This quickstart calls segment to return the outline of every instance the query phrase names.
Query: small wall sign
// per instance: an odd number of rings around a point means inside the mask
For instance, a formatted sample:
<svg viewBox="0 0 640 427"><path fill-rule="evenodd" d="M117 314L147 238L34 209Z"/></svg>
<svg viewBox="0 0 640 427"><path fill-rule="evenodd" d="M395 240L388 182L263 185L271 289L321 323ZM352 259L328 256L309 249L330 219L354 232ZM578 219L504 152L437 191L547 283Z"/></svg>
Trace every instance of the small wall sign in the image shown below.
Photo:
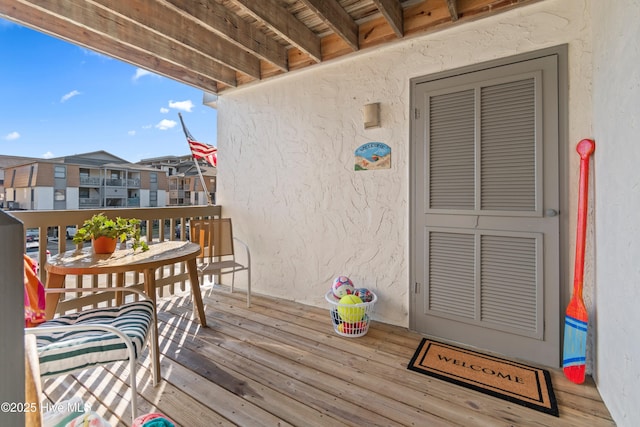
<svg viewBox="0 0 640 427"><path fill-rule="evenodd" d="M366 170L389 169L391 166L391 150L389 146L381 142L370 142L362 145L355 150L355 171Z"/></svg>

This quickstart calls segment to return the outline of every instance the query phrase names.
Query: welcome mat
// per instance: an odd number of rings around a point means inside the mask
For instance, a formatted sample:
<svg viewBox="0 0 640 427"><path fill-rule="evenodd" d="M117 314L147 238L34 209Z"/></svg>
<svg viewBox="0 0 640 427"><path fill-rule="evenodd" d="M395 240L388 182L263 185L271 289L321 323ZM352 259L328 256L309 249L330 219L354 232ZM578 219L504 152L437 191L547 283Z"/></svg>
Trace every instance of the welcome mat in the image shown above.
<svg viewBox="0 0 640 427"><path fill-rule="evenodd" d="M423 339L409 364L408 369L484 393L555 416L559 416L557 403L553 390L549 371L511 361L479 353L428 339Z"/></svg>

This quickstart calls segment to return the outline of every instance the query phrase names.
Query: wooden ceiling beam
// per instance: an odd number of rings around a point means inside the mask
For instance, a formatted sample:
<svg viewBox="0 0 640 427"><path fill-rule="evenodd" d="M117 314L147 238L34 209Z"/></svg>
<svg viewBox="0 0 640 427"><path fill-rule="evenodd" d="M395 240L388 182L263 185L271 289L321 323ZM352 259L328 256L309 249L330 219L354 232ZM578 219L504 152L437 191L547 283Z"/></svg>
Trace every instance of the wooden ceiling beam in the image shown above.
<svg viewBox="0 0 640 427"><path fill-rule="evenodd" d="M169 60L147 50L141 49L134 44L122 42L117 36L109 35L96 30L89 25L79 25L78 22L87 21L86 15L96 12L79 7L69 0L58 0L52 1L38 0L1 0L0 5L0 14L23 25L33 28L70 42L124 61L159 74L212 93L218 93L218 82L223 82L230 86L236 86L236 76L234 71L226 67L215 67L207 73L196 72L194 68L179 62ZM101 13L97 19L107 21ZM213 73L217 75L215 79L209 76ZM118 25L110 21L110 25ZM36 1L38 6L31 2Z"/></svg>
<svg viewBox="0 0 640 427"><path fill-rule="evenodd" d="M206 29L200 25L189 15L181 14L171 5L164 3L141 0L88 0L91 4L96 4L129 20L131 26L139 25L156 33L158 37L167 39L193 49L194 54L201 54L214 60L214 61L255 78L260 78L260 66L259 59L245 50L239 49L233 44Z"/></svg>
<svg viewBox="0 0 640 427"><path fill-rule="evenodd" d="M241 7L255 19L259 21L268 27L290 43L308 55L316 62L321 62L322 58L320 38L304 24L296 18L276 0L230 0L235 4Z"/></svg>
<svg viewBox="0 0 640 427"><path fill-rule="evenodd" d="M239 48L248 50L261 59L273 65L282 71L288 71L287 54L285 47L265 34L261 31L230 12L223 6L216 2L199 2L191 0L165 0L178 9L198 20L209 29Z"/></svg>
<svg viewBox="0 0 640 427"><path fill-rule="evenodd" d="M452 21L456 22L459 18L458 10L457 5L457 0L446 0L448 9L451 16Z"/></svg>
<svg viewBox="0 0 640 427"><path fill-rule="evenodd" d="M300 0L340 37L356 52L359 48L358 40L359 36L358 31L358 25L338 2L337 0Z"/></svg>
<svg viewBox="0 0 640 427"><path fill-rule="evenodd" d="M399 0L372 0L391 27L398 38L404 37L404 25L403 10Z"/></svg>
<svg viewBox="0 0 640 427"><path fill-rule="evenodd" d="M353 5L342 11L342 0L60 0L0 0L0 15L24 25L168 77L211 93L219 93L229 88L282 74L288 71L313 66L318 62L351 54L354 48L363 49L375 47L402 37L449 28L542 0L427 0L406 2L399 0L350 0L372 12L371 1L377 5L380 13L352 23ZM316 28L320 20L333 31L321 39L311 28ZM359 43L349 42L354 23L359 34ZM256 60L259 64L259 73L254 69ZM208 40L216 40L214 49Z"/></svg>

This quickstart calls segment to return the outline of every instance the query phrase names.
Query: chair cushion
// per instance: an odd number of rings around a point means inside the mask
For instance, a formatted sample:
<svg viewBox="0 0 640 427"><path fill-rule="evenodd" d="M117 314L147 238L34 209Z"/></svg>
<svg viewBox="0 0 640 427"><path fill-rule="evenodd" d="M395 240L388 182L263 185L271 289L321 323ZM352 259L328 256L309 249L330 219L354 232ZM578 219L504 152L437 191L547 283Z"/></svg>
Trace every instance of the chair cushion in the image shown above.
<svg viewBox="0 0 640 427"><path fill-rule="evenodd" d="M135 350L135 359L139 357L152 323L153 303L148 300L137 301L116 307L98 308L60 316L37 327L37 343L40 366L41 376L52 376L85 368L94 365L129 359L126 345L122 339L113 333L99 330L89 331L47 332L43 329L48 326L87 325L98 324L116 327L123 332L132 340Z"/></svg>

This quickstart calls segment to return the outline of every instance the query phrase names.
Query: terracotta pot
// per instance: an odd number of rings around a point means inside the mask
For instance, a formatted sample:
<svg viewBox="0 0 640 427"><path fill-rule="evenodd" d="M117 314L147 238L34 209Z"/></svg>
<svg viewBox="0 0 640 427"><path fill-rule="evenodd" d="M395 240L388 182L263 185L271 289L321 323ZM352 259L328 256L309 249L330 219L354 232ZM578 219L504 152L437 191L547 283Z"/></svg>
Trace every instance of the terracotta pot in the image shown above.
<svg viewBox="0 0 640 427"><path fill-rule="evenodd" d="M117 242L117 238L111 238L102 236L96 239L92 239L93 250L95 254L110 254L114 252L116 248Z"/></svg>

